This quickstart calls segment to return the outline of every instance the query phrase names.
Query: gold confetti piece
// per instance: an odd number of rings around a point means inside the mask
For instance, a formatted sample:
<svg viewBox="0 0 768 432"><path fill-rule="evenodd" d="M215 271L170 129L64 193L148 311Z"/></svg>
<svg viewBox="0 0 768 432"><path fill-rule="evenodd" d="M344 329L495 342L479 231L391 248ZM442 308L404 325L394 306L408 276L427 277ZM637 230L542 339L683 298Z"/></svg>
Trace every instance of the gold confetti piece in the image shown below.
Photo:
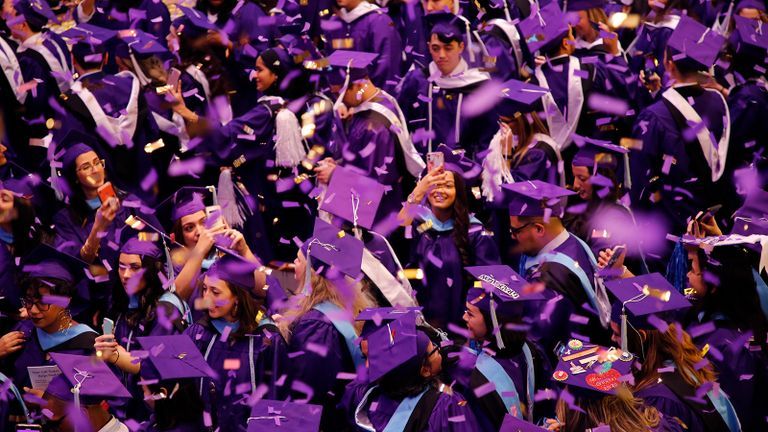
<svg viewBox="0 0 768 432"><path fill-rule="evenodd" d="M423 271L420 269L405 269L398 272L398 276L400 279L404 279L419 280L423 279L424 275Z"/></svg>
<svg viewBox="0 0 768 432"><path fill-rule="evenodd" d="M164 141L162 139L158 139L157 141L152 142L145 145L144 149L146 153L151 153L161 148L165 147Z"/></svg>
<svg viewBox="0 0 768 432"><path fill-rule="evenodd" d="M345 237L346 236L346 232L342 230L337 233L337 237L340 238L340 239Z"/></svg>

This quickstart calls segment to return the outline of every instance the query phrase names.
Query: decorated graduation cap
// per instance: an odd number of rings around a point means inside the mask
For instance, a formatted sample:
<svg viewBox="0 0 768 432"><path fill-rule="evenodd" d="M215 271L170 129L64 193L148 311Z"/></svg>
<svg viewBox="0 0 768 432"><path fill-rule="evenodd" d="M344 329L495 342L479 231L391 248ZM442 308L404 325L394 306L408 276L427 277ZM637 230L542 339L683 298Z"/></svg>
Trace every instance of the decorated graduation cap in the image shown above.
<svg viewBox="0 0 768 432"><path fill-rule="evenodd" d="M330 213L335 216L353 224L355 228L359 226L369 230L373 228L379 206L386 191L386 187L368 176L364 176L344 167L337 167L331 179L326 192L320 205L319 209Z"/></svg>
<svg viewBox="0 0 768 432"><path fill-rule="evenodd" d="M120 252L127 255L138 255L142 257L148 257L156 259L160 259L163 254L160 248L155 242L150 240L153 237L158 235L155 233L140 232L137 237L132 237L121 247Z"/></svg>
<svg viewBox="0 0 768 432"><path fill-rule="evenodd" d="M210 367L201 353L188 335L167 335L165 336L149 336L137 338L143 350L147 351L147 356L141 363L141 377L145 379L156 379L162 381L192 378L215 377L216 373Z"/></svg>
<svg viewBox="0 0 768 432"><path fill-rule="evenodd" d="M469 289L467 295L467 302L490 315L497 344L501 350L505 347L500 330L499 316L505 316L509 317L520 314L522 311L520 302L528 300L540 300L545 299L541 293L523 295L522 289L527 282L511 268L505 265L492 265L490 266L474 266L465 268L476 280L474 286Z"/></svg>
<svg viewBox="0 0 768 432"><path fill-rule="evenodd" d="M605 347L586 343L577 339L571 339L562 349L558 356L558 363L552 376L553 379L567 386L581 395L596 397L607 395L615 395L625 376L631 374L631 363L632 357L622 357L622 352L614 347Z"/></svg>
<svg viewBox="0 0 768 432"><path fill-rule="evenodd" d="M549 430L544 428L543 428L527 421L522 419L518 418L511 414L505 414L500 431L503 432L545 432Z"/></svg>
<svg viewBox="0 0 768 432"><path fill-rule="evenodd" d="M628 321L635 329L656 329L662 322L662 317L672 318L676 312L687 308L691 306L690 302L681 294L659 273L653 273L630 278L605 281L606 288L616 299L613 309L613 319L621 324L621 338L622 350L627 356L627 325Z"/></svg>
<svg viewBox="0 0 768 432"><path fill-rule="evenodd" d="M178 31L183 26L181 30L182 35L187 37L194 38L205 35L210 31L217 31L216 25L208 20L207 16L202 12L196 9L185 6L178 6L184 15L174 21L174 26Z"/></svg>
<svg viewBox="0 0 768 432"><path fill-rule="evenodd" d="M629 149L612 143L608 141L601 140L585 137L574 136L574 142L580 147L574 156L572 163L575 166L588 167L593 174L597 172L597 168L605 168L613 170L616 173L618 181L623 181L628 188L632 185L626 183L630 181L629 168Z"/></svg>
<svg viewBox="0 0 768 432"><path fill-rule="evenodd" d="M393 373L411 376L418 373L424 358L427 354L426 350L430 342L429 336L424 332L417 329L417 314L404 314L397 318L385 323L368 335L368 376L370 381L376 381L388 374Z"/></svg>
<svg viewBox="0 0 768 432"><path fill-rule="evenodd" d="M413 307L388 307L368 308L360 312L355 318L356 321L364 321L364 325L361 334L361 338L365 338L381 326L410 314L415 315L420 315L423 307L417 306Z"/></svg>
<svg viewBox="0 0 768 432"><path fill-rule="evenodd" d="M519 23L518 27L531 53L538 51L547 51L559 45L563 38L567 36L569 29L569 23L567 17L562 11L557 2L551 2L536 10L536 5L532 6L531 15Z"/></svg>
<svg viewBox="0 0 768 432"><path fill-rule="evenodd" d="M249 261L240 256L235 252L220 248L217 248L225 253L210 267L206 274L207 277L219 279L244 289L249 293L253 292L255 285L255 277L254 272L260 269L260 265L256 263Z"/></svg>
<svg viewBox="0 0 768 432"><path fill-rule="evenodd" d="M319 431L323 407L319 405L261 399L252 406L250 415L247 421L247 432L315 432Z"/></svg>
<svg viewBox="0 0 768 432"><path fill-rule="evenodd" d="M302 245L301 250L307 260L307 265L323 276L332 279L336 279L345 275L355 279L361 276L362 257L364 247L363 242L336 227L316 217L312 236ZM305 289L309 289L309 283L310 271L305 271Z"/></svg>
<svg viewBox="0 0 768 432"><path fill-rule="evenodd" d="M106 399L124 399L131 398L131 395L103 360L93 356L87 356L59 353L50 353L51 357L62 373L50 381L45 393L64 401L73 402L79 410L80 404L95 405Z"/></svg>
<svg viewBox="0 0 768 432"><path fill-rule="evenodd" d="M510 216L539 217L561 217L564 211L564 198L576 193L561 187L537 180L502 185L508 205Z"/></svg>
<svg viewBox="0 0 768 432"><path fill-rule="evenodd" d="M13 0L13 6L17 13L23 16L26 21L32 26L37 27L42 27L49 23L49 22L54 23L58 21L57 17L51 9L48 3L44 0Z"/></svg>
<svg viewBox="0 0 768 432"><path fill-rule="evenodd" d="M768 54L768 25L766 25L759 20L749 19L737 15L733 17L735 28L731 35L730 43L734 48L737 56L744 56L751 60L750 63L755 63L758 65L765 65Z"/></svg>
<svg viewBox="0 0 768 432"><path fill-rule="evenodd" d="M118 33L114 31L86 23L82 23L61 33L61 36L73 42L71 50L73 56L79 63L101 63L104 59L103 55L108 49L108 44Z"/></svg>
<svg viewBox="0 0 768 432"><path fill-rule="evenodd" d="M606 0L567 0L565 6L566 11L568 12L585 11L591 9L602 9L606 6L607 2Z"/></svg>
<svg viewBox="0 0 768 432"><path fill-rule="evenodd" d="M497 115L507 117L513 118L520 114L537 111L541 99L549 90L540 86L513 79L503 83L499 96L499 102L496 106Z"/></svg>
<svg viewBox="0 0 768 432"><path fill-rule="evenodd" d="M707 27L691 18L686 16L682 16L677 26L669 38L667 47L671 55L671 60L678 64L683 63L691 66L698 70L707 70L713 66L718 56L721 49L726 41L724 37Z"/></svg>
<svg viewBox="0 0 768 432"><path fill-rule="evenodd" d="M21 271L31 278L54 279L62 280L71 284L78 282L84 275L84 269L88 268L89 264L82 260L52 247L42 242L20 261L22 265Z"/></svg>

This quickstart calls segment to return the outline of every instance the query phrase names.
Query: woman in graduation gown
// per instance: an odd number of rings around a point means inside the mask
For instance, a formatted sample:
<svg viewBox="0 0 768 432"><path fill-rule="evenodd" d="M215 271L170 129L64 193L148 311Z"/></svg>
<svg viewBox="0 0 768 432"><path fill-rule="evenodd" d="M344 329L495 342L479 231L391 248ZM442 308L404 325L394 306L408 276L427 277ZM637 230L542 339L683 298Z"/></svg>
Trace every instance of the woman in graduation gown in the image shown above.
<svg viewBox="0 0 768 432"><path fill-rule="evenodd" d="M102 335L96 338L95 349L101 353L101 358L113 364L122 371L122 380L124 384L135 397L126 404L116 404L115 408L122 414L118 416L132 418L142 422L150 415L140 397L142 395L138 377L139 367L133 360L131 352L137 348L136 337L179 334L185 330L188 324L187 315L189 308L175 293L165 290L159 275L165 275L163 268L163 256L160 248L151 241L134 237L127 241L121 249L118 261L118 274L121 286L115 288L107 315L114 323L113 333Z"/></svg>
<svg viewBox="0 0 768 432"><path fill-rule="evenodd" d="M768 291L756 268L756 254L745 243L726 246L716 246L708 252L697 246L687 247L691 266L687 276L693 292L690 297L694 305L689 312L689 330L704 329L693 338L694 343L705 352L705 356L714 365L721 387L729 396L745 430L765 430L768 426L762 408L768 404L768 351L765 338L768 320L761 306Z"/></svg>
<svg viewBox="0 0 768 432"><path fill-rule="evenodd" d="M606 282L606 287L614 298L611 319L612 339L628 351L619 358L619 363L635 362L638 367L633 370L634 383L632 387L635 394L666 417L673 419L690 430L738 432L742 430L738 417L725 391L713 389L718 386L713 365L706 360L690 336L675 319L676 315L691 305L659 272L645 275L618 279Z"/></svg>
<svg viewBox="0 0 768 432"><path fill-rule="evenodd" d="M449 324L463 326L462 316L469 282L463 270L468 266L499 264L500 260L498 250L492 236L475 217L469 213L469 202L465 176L470 179L479 174L479 166L473 164L462 156L455 155L445 146L439 147L445 155L445 166L434 169L426 174L419 182L410 195L400 215L403 226L412 225L415 249L412 255L416 265L424 272L423 287L417 290L418 303L425 306L424 315L428 322L438 328L447 328ZM425 199L429 208L419 207Z"/></svg>
<svg viewBox="0 0 768 432"><path fill-rule="evenodd" d="M360 276L363 246L362 242L350 235L339 235L339 229L321 220L316 218L313 234L303 245L295 261L295 277L301 288L301 293L293 297L297 303L287 308L279 328L288 337L291 361L288 367L288 379L286 384L293 400L302 400L323 406L322 430L348 430L349 428L337 406L343 394L346 381L340 374L353 375L364 365L362 355L356 342L359 332L352 320L361 310L374 305L373 301L363 293L356 281Z"/></svg>
<svg viewBox="0 0 768 432"><path fill-rule="evenodd" d="M367 380L359 377L347 386L343 403L351 420L360 430L377 431L477 431L481 428L463 397L438 379L442 371L443 355L440 346L440 339L433 328L417 324L417 314L408 313L395 320L382 325L367 336Z"/></svg>
<svg viewBox="0 0 768 432"><path fill-rule="evenodd" d="M546 387L552 370L547 357L536 344L528 339L525 329L524 301L529 300L541 300L544 296L533 294L522 294L522 287L526 282L507 266L482 266L466 268L481 283L481 287L470 288L467 297L466 309L463 317L471 338L469 348L476 357L470 362L471 368L464 381L462 389L480 422L489 430L499 430L506 414L535 421L548 415L553 407L544 402L540 404L534 401L535 392ZM489 387L489 382L495 386L495 390L486 393L480 389Z"/></svg>
<svg viewBox="0 0 768 432"><path fill-rule="evenodd" d="M256 281L253 274L259 267L233 254L226 254L212 266L203 279L201 292L208 314L184 331L194 342L212 369L219 375L215 378L202 379L198 388L215 427L230 431L242 431L246 430L250 407L247 402L251 394L257 392L257 388L264 387L270 399L277 399L275 382L282 374L287 361L285 343L276 326L266 315L266 311L252 296Z"/></svg>

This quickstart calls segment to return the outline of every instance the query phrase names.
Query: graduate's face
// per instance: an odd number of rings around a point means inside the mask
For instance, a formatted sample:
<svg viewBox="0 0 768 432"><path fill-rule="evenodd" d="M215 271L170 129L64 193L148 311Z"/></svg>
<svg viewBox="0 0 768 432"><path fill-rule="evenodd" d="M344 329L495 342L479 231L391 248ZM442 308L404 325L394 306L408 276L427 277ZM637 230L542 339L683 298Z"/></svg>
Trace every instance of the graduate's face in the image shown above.
<svg viewBox="0 0 768 432"><path fill-rule="evenodd" d="M472 339L479 340L484 339L487 334L487 328L481 312L479 308L467 302L465 311L463 317L463 319L467 325L468 330Z"/></svg>
<svg viewBox="0 0 768 432"><path fill-rule="evenodd" d="M134 295L144 290L146 286L146 282L144 276L145 269L142 266L141 256L136 254L125 254L121 253L119 257L119 267L118 271L121 282L125 290L128 295Z"/></svg>
<svg viewBox="0 0 768 432"><path fill-rule="evenodd" d="M5 21L14 23L8 26L11 31L13 37L20 38L26 37L25 24L27 23L23 20L13 20L17 15L15 8L13 6L13 0L4 0L3 3L2 16Z"/></svg>
<svg viewBox="0 0 768 432"><path fill-rule="evenodd" d="M64 308L58 305L43 302L44 297L51 294L50 290L46 287L40 287L37 293L29 292L23 302L25 305L27 313L32 322L35 327L43 329L48 329L56 327L55 325L59 319L64 313Z"/></svg>
<svg viewBox="0 0 768 432"><path fill-rule="evenodd" d="M591 39L594 35L595 31L587 15L587 11L582 10L576 12L579 19L577 23L572 27L575 35L583 39Z"/></svg>
<svg viewBox="0 0 768 432"><path fill-rule="evenodd" d="M7 147L0 143L0 166L3 166L7 164L7 159L5 155L6 151L7 151Z"/></svg>
<svg viewBox="0 0 768 432"><path fill-rule="evenodd" d="M611 337L611 341L615 344L617 345L621 345L621 335L620 326L617 322L611 321L610 325L612 333Z"/></svg>
<svg viewBox="0 0 768 432"><path fill-rule="evenodd" d="M428 13L447 11L454 13L457 11L453 11L454 3L452 0L425 0L427 1L422 1L422 5L425 11Z"/></svg>
<svg viewBox="0 0 768 432"><path fill-rule="evenodd" d="M517 240L517 245L514 252L523 253L530 255L536 255L540 249L540 241L543 231L542 224L531 221L525 222L521 221L519 217L515 216L510 216L510 228L512 237Z"/></svg>
<svg viewBox="0 0 768 432"><path fill-rule="evenodd" d="M84 190L89 190L96 189L103 185L105 181L105 171L104 166L97 154L93 151L89 151L78 156L75 160L75 166L78 182Z"/></svg>
<svg viewBox="0 0 768 432"><path fill-rule="evenodd" d="M444 181L440 183L429 192L428 197L428 201L432 209L450 209L454 204L456 196L455 180L454 179L455 174L450 171L446 171L444 175Z"/></svg>
<svg viewBox="0 0 768 432"><path fill-rule="evenodd" d="M5 224L9 224L15 220L18 214L14 207L14 195L9 191L4 189L0 189L0 226Z"/></svg>
<svg viewBox="0 0 768 432"><path fill-rule="evenodd" d="M757 20L761 19L761 15L760 10L759 10L755 8L744 8L740 10L739 9L738 15L742 17L750 19Z"/></svg>
<svg viewBox="0 0 768 432"><path fill-rule="evenodd" d="M591 200L593 193L592 186L590 181L591 175L587 167L572 165L572 173L574 177L574 181L573 188L582 200Z"/></svg>
<svg viewBox="0 0 768 432"><path fill-rule="evenodd" d="M278 76L266 67L261 57L258 57L256 61L255 68L255 77L257 89L258 91L263 92L271 87L277 80Z"/></svg>
<svg viewBox="0 0 768 432"><path fill-rule="evenodd" d="M198 241L200 234L205 227L206 217L205 211L202 210L182 217L180 220L181 229L183 237L182 242L187 248L194 248Z"/></svg>
<svg viewBox="0 0 768 432"><path fill-rule="evenodd" d="M698 252L694 250L688 251L688 257L691 263L691 267L687 274L688 282L694 293L694 297L701 298L707 295L708 289L703 277L703 271Z"/></svg>
<svg viewBox="0 0 768 432"><path fill-rule="evenodd" d="M295 260L294 261L295 268L294 277L297 282L303 283L305 277L306 263L306 259L302 252L299 251Z"/></svg>
<svg viewBox="0 0 768 432"><path fill-rule="evenodd" d="M212 319L222 318L232 320L232 313L236 303L236 297L226 282L217 278L205 276L202 289L202 295L208 307L208 316Z"/></svg>
<svg viewBox="0 0 768 432"><path fill-rule="evenodd" d="M437 34L432 34L429 43L429 48L432 59L442 74L447 75L451 73L459 64L464 48L464 43L453 41L447 44L440 41Z"/></svg>
<svg viewBox="0 0 768 432"><path fill-rule="evenodd" d="M421 369L421 375L424 377L432 377L436 376L441 372L442 368L442 356L439 349L430 341L427 347L426 352L428 356L425 360L423 365Z"/></svg>

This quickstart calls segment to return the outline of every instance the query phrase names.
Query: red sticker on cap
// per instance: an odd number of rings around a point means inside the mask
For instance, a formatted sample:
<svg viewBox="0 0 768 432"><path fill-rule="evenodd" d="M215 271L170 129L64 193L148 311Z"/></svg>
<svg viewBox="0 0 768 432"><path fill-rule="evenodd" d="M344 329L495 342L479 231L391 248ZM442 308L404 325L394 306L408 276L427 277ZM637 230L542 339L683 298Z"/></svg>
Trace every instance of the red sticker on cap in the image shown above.
<svg viewBox="0 0 768 432"><path fill-rule="evenodd" d="M599 390L606 392L611 391L619 385L619 379L622 375L615 369L612 369L600 374L593 373L586 376L585 380L588 385Z"/></svg>
<svg viewBox="0 0 768 432"><path fill-rule="evenodd" d="M567 379L568 378L568 374L564 371L557 371L553 373L553 378L558 381L563 381Z"/></svg>

